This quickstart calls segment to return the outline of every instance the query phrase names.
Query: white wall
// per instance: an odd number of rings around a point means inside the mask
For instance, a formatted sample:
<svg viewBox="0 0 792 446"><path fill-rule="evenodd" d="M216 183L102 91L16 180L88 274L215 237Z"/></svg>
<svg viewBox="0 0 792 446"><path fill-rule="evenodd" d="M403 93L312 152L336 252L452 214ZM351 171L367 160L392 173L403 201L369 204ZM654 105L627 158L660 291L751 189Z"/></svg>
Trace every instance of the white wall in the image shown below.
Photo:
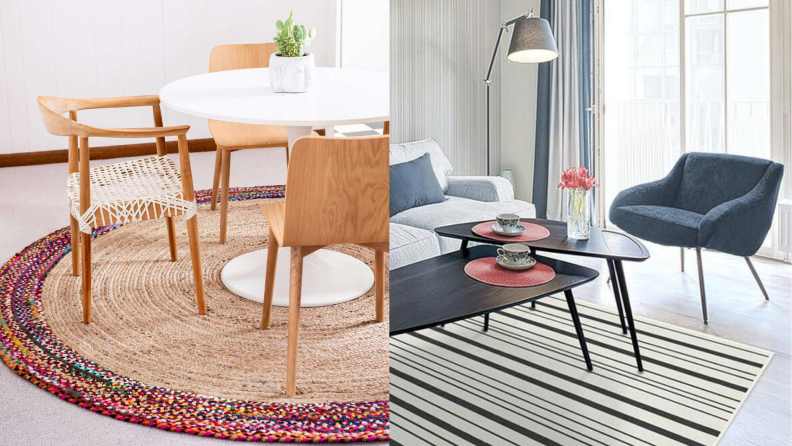
<svg viewBox="0 0 792 446"><path fill-rule="evenodd" d="M345 68L385 71L389 70L389 43L390 39L389 22L389 14L390 0L340 0L341 5L340 54L340 67Z"/></svg>
<svg viewBox="0 0 792 446"><path fill-rule="evenodd" d="M536 64L520 64L509 62L505 58L509 43L510 33L503 42L499 56L501 60L501 168L514 171L516 198L531 201L532 197L535 134L538 67ZM508 21L534 8L535 16L539 15L540 0L501 0L501 21Z"/></svg>
<svg viewBox="0 0 792 446"><path fill-rule="evenodd" d="M66 138L49 135L43 127L36 101L39 95L70 97L100 97L156 94L166 83L185 77L207 72L210 50L218 44L272 42L277 18L285 20L293 7L296 23L316 28L318 35L310 47L319 66L334 66L336 58L336 35L337 1L320 0L0 0L0 154L61 149L67 148ZM112 127L141 127L154 125L150 108L80 111L77 119L90 124ZM188 135L190 139L210 137L205 120L186 116L163 108L165 125L191 124L192 128ZM93 138L91 145L105 145L142 142Z"/></svg>

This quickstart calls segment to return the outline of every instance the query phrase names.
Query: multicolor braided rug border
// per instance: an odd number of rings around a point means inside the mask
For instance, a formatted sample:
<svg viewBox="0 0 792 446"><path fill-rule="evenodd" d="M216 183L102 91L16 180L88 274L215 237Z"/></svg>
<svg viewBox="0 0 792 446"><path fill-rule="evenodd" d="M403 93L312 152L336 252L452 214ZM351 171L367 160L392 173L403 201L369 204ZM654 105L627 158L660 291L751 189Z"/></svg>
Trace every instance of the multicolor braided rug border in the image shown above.
<svg viewBox="0 0 792 446"><path fill-rule="evenodd" d="M68 227L49 234L26 248L0 267L0 355L6 365L19 375L62 399L95 412L121 420L194 435L250 441L311 442L341 442L389 440L389 403L385 401L353 403L298 404L250 402L211 397L159 387L152 387L104 369L61 344L51 331L42 310L41 291L48 273L64 255L70 252L70 232ZM235 201L253 199L283 197L283 186L230 189L229 199ZM196 191L198 205L210 202L211 190ZM119 225L94 229L93 238L109 232Z"/></svg>

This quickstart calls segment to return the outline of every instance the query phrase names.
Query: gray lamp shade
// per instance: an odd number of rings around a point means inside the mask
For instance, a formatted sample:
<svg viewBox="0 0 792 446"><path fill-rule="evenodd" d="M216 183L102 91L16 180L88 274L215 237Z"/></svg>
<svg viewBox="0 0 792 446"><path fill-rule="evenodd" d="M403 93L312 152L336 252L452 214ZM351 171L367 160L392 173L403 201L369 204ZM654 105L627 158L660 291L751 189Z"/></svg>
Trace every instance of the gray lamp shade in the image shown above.
<svg viewBox="0 0 792 446"><path fill-rule="evenodd" d="M556 59L559 55L554 37L547 19L528 17L516 22L507 57L508 60L518 63L541 63L550 61Z"/></svg>

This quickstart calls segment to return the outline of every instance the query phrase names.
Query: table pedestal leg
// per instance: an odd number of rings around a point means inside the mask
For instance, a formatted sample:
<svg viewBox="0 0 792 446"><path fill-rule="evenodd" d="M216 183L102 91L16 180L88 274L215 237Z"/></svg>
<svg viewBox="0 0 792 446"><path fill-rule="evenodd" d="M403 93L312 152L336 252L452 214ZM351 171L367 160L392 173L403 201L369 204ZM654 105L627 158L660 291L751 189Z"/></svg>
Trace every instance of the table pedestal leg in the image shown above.
<svg viewBox="0 0 792 446"><path fill-rule="evenodd" d="M374 273L370 267L360 260L342 253L323 249L306 256L303 262L303 273L301 307L312 307L332 305L352 300L366 294L374 286ZM233 259L224 266L221 272L221 280L227 289L240 297L257 302L263 302L268 250L264 249L247 253ZM274 279L274 290L273 305L289 307L290 273L290 248L284 247L278 250L276 272Z"/></svg>
<svg viewBox="0 0 792 446"><path fill-rule="evenodd" d="M303 136L307 136L312 134L313 128L310 126L287 126L287 132L289 151L290 155L294 143L297 139Z"/></svg>

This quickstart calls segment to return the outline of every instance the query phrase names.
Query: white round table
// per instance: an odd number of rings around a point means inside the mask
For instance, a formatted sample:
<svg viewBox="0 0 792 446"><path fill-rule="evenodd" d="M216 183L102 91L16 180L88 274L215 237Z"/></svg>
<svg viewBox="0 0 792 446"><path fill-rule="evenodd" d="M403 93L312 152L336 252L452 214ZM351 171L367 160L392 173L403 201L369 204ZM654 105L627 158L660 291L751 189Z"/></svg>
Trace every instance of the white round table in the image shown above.
<svg viewBox="0 0 792 446"><path fill-rule="evenodd" d="M389 81L387 72L382 72L328 68L317 68L318 83L307 93L274 93L269 85L268 68L217 72L189 77L171 83L162 88L159 94L161 103L171 109L186 114L215 120L241 123L287 126L289 151L297 138L311 134L314 127L325 128L328 136L334 136L333 126L389 121ZM304 259L301 307L312 307L336 304L354 299L366 293L374 285L374 273L368 266L354 257L328 250L318 250ZM221 280L229 290L246 299L263 302L267 249L247 253L231 260L221 271ZM273 305L288 306L289 272L289 248L279 250L274 291Z"/></svg>

